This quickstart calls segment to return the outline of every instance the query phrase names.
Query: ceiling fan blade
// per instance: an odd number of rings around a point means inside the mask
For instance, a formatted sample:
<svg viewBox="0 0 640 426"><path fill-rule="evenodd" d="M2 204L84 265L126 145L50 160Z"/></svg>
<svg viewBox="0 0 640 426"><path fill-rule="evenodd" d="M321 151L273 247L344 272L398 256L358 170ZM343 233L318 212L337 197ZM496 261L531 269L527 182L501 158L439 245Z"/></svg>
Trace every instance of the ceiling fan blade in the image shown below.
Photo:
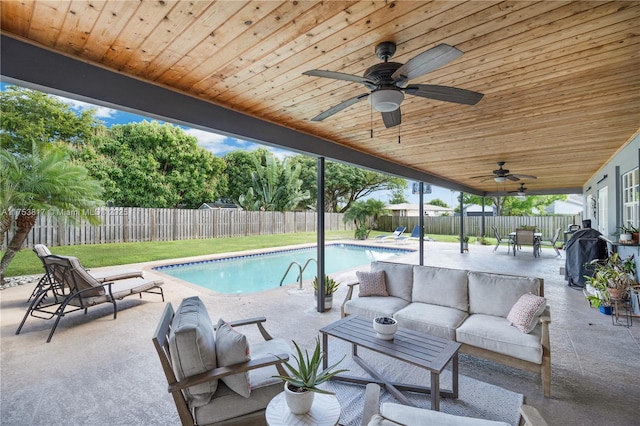
<svg viewBox="0 0 640 426"><path fill-rule="evenodd" d="M480 176L474 176L470 178L472 179L487 179L492 178L496 175L482 175Z"/></svg>
<svg viewBox="0 0 640 426"><path fill-rule="evenodd" d="M384 124L386 128L394 127L401 124L401 109L399 108L395 110L388 112L383 112L381 113Z"/></svg>
<svg viewBox="0 0 640 426"><path fill-rule="evenodd" d="M521 179L517 176L518 175L509 174L504 177L512 181L517 181Z"/></svg>
<svg viewBox="0 0 640 426"><path fill-rule="evenodd" d="M323 112L315 117L310 120L312 121L321 121L329 117L362 100L367 98L370 94L366 93L354 97L340 103Z"/></svg>
<svg viewBox="0 0 640 426"><path fill-rule="evenodd" d="M365 78L360 76L343 73L324 70L311 70L303 72L303 75L318 77L335 79L339 80L355 82L369 85L373 85L375 88L375 83Z"/></svg>
<svg viewBox="0 0 640 426"><path fill-rule="evenodd" d="M445 65L463 55L463 52L456 48L443 43L425 51L411 59L406 63L400 67L392 74L391 78L396 81L396 86L403 87L407 81L418 77L435 70L440 67Z"/></svg>
<svg viewBox="0 0 640 426"><path fill-rule="evenodd" d="M513 174L510 176L513 176L519 179L537 179L537 177L535 176L529 175L517 174Z"/></svg>
<svg viewBox="0 0 640 426"><path fill-rule="evenodd" d="M480 101L485 94L464 89L446 86L421 84L417 84L415 85L411 85L404 89L406 93L416 96L444 101L470 105L474 105Z"/></svg>

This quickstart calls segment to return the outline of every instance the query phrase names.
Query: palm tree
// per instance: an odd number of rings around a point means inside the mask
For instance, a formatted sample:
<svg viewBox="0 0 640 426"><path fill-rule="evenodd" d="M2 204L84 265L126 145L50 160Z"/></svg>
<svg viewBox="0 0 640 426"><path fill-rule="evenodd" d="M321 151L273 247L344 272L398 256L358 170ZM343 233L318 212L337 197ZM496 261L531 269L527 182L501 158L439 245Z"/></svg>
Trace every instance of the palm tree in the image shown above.
<svg viewBox="0 0 640 426"><path fill-rule="evenodd" d="M69 159L67 153L62 147L54 145L45 145L40 148L34 143L30 154L15 154L3 148L0 152L0 207L2 214L0 221L0 236L3 240L15 219L15 231L0 262L0 282L6 269L15 255L21 248L28 234L33 227L38 215L44 213L59 213L65 219L73 220L79 218L94 224L100 223L94 209L101 204L100 196L102 192L100 184L89 176L87 170L83 167L72 163Z"/></svg>

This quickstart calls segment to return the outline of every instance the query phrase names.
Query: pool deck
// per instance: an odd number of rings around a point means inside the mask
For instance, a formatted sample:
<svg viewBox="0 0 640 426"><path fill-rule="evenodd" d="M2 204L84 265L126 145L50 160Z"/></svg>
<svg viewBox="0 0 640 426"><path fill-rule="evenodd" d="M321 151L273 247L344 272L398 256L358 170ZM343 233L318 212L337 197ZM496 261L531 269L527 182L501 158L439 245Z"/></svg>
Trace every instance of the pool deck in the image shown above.
<svg viewBox="0 0 640 426"><path fill-rule="evenodd" d="M151 340L164 305L156 295L144 295L142 299L130 297L118 303L118 318L113 321L109 305L91 308L85 316L79 311L63 318L50 344L45 342L52 322L34 318L28 319L20 335L14 334L27 306L26 301L35 284L0 290L0 403L0 425L178 425L179 421ZM640 318L629 328L612 325L611 318L589 308L580 291L568 287L560 272L565 259L556 257L552 249L543 249L541 258L535 258L525 249L515 257L507 254L505 245L494 254L491 246L470 245L470 254L459 254L459 244L427 242L425 246L425 264L438 266L542 277L545 281L545 293L552 311L551 336L552 360L552 398L544 399L538 375L461 355L460 373L525 395L525 401L536 407L551 425L637 424L640 395L640 378L637 362L640 357ZM294 340L304 347L311 347L321 327L339 319L341 303L346 293L345 285L334 296L334 307L329 313L317 313L310 283L300 291L297 284L246 295L221 295L153 271L154 266L178 262L173 260L129 265L125 268L143 268L147 277L163 277L166 300L176 307L183 298L198 295L203 299L213 320L233 320L258 316L266 316L268 330L275 336ZM342 282L355 280L355 269L331 276ZM396 261L417 264L419 259L417 252L398 257ZM395 243L381 243L368 240L365 244L395 247ZM417 248L417 241L406 244L397 244L397 248ZM212 255L178 260L182 262L206 259ZM255 332L249 332L250 339L256 337Z"/></svg>

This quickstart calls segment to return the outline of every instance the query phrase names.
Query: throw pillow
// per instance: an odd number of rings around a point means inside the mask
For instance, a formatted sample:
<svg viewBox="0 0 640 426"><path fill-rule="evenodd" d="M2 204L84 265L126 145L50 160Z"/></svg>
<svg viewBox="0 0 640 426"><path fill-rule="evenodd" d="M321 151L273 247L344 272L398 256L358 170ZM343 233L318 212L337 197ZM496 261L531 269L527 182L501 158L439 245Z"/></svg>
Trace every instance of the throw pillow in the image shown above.
<svg viewBox="0 0 640 426"><path fill-rule="evenodd" d="M356 275L359 281L359 297L380 296L389 296L386 286L384 271L380 270L381 271L369 272L356 271Z"/></svg>
<svg viewBox="0 0 640 426"><path fill-rule="evenodd" d="M522 295L512 308L507 316L507 320L514 326L524 333L529 333L536 327L538 317L543 313L546 307L546 298L528 293L523 295Z"/></svg>
<svg viewBox="0 0 640 426"><path fill-rule="evenodd" d="M216 354L218 367L228 366L250 360L250 354L249 345L245 336L237 331L222 319L220 319L217 326L216 333ZM251 390L248 371L224 377L221 379L230 389L242 396L249 398Z"/></svg>

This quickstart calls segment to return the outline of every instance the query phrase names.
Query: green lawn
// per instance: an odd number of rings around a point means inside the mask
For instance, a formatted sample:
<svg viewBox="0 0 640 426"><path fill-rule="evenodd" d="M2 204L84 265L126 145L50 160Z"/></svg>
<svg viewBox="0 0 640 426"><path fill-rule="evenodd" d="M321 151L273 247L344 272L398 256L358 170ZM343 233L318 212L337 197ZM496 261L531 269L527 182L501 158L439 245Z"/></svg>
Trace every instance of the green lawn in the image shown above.
<svg viewBox="0 0 640 426"><path fill-rule="evenodd" d="M254 249L276 247L316 242L316 234L312 232L304 233L269 235L242 237L160 242L124 243L93 245L84 245L49 247L54 254L71 255L79 258L83 266L91 268L169 259L211 254L228 253ZM31 249L26 249L18 252L6 271L7 277L42 273L42 264ZM326 240L350 239L354 236L352 231L335 231L326 233ZM446 235L429 235L438 241L445 242L457 242L456 236ZM386 235L390 233L372 231L369 238L374 238L378 235Z"/></svg>

